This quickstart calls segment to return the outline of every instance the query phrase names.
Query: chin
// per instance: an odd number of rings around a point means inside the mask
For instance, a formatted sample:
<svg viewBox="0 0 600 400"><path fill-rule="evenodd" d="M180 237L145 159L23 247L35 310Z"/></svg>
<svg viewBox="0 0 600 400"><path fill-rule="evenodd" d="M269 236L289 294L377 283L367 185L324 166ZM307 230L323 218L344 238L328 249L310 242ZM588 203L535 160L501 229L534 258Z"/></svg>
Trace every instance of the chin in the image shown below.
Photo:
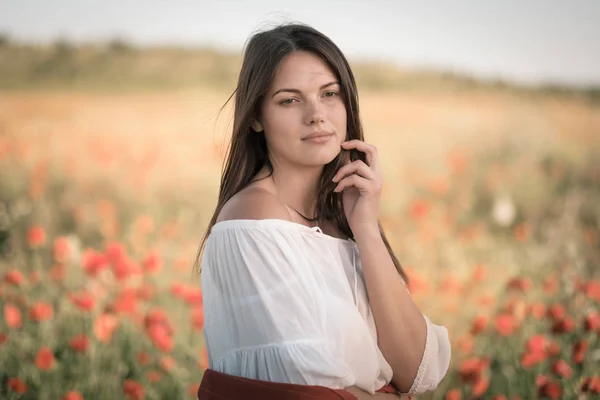
<svg viewBox="0 0 600 400"><path fill-rule="evenodd" d="M333 146L326 149L324 148L314 151L303 160L305 165L316 166L323 166L328 164L336 158L340 152L339 147L335 148Z"/></svg>

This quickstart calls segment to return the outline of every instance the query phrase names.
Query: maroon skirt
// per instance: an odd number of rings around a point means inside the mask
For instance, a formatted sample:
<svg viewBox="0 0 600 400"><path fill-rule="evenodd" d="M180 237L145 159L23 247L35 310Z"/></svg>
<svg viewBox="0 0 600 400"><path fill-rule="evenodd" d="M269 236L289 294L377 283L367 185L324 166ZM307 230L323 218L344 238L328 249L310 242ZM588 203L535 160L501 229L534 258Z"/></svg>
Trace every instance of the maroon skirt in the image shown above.
<svg viewBox="0 0 600 400"><path fill-rule="evenodd" d="M333 389L322 386L303 385L271 382L251 379L234 376L207 369L204 373L198 392L198 400L235 400L239 399L248 400L315 400L319 399L326 400L358 400L355 395L342 389ZM394 386L390 384L385 386L377 391L385 393L398 393Z"/></svg>

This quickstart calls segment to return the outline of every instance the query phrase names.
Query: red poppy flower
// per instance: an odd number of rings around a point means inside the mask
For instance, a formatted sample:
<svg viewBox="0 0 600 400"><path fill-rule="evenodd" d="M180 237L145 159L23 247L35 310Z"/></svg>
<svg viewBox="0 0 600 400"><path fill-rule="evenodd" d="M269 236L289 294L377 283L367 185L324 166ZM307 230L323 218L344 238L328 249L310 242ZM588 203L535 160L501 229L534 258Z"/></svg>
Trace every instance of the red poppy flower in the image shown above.
<svg viewBox="0 0 600 400"><path fill-rule="evenodd" d="M546 313L546 306L542 303L535 303L535 302L530 304L528 310L529 314L535 318L535 319L539 319L543 318Z"/></svg>
<svg viewBox="0 0 600 400"><path fill-rule="evenodd" d="M49 275L51 279L55 282L61 282L65 280L67 269L66 271L65 265L60 264L56 264L58 265L55 265L49 269Z"/></svg>
<svg viewBox="0 0 600 400"><path fill-rule="evenodd" d="M586 294L590 299L600 303L600 280L594 280L587 282L585 285L584 290Z"/></svg>
<svg viewBox="0 0 600 400"><path fill-rule="evenodd" d="M137 290L134 288L124 288L119 295L115 300L112 306L114 311L118 313L133 314L137 311L138 307L138 303Z"/></svg>
<svg viewBox="0 0 600 400"><path fill-rule="evenodd" d="M50 370L54 366L55 362L55 358L52 350L47 347L43 347L38 351L35 360L35 366L41 370Z"/></svg>
<svg viewBox="0 0 600 400"><path fill-rule="evenodd" d="M86 274L93 276L97 276L102 270L106 269L109 265L109 260L107 256L96 251L92 249L86 249L83 253L82 257L82 261L81 265Z"/></svg>
<svg viewBox="0 0 600 400"><path fill-rule="evenodd" d="M596 330L600 327L600 314L599 314L595 311L590 311L584 318L584 330L587 332L592 332Z"/></svg>
<svg viewBox="0 0 600 400"><path fill-rule="evenodd" d="M462 289L462 286L460 282L455 276L449 275L450 276L445 276L440 284L439 288L443 293L447 295L455 293L460 293Z"/></svg>
<svg viewBox="0 0 600 400"><path fill-rule="evenodd" d="M496 331L503 336L508 336L512 334L516 330L517 324L513 315L509 314L501 314L496 317L495 324Z"/></svg>
<svg viewBox="0 0 600 400"><path fill-rule="evenodd" d="M173 357L166 355L165 355L160 358L160 365L165 371L169 371L173 369L175 367L176 363L175 359Z"/></svg>
<svg viewBox="0 0 600 400"><path fill-rule="evenodd" d="M569 378L573 375L573 371L571 367L563 360L558 360L552 363L552 371L557 375L562 378Z"/></svg>
<svg viewBox="0 0 600 400"><path fill-rule="evenodd" d="M72 349L77 352L81 352L82 353L87 351L89 347L90 342L88 337L83 334L79 334L74 336L70 339L69 344Z"/></svg>
<svg viewBox="0 0 600 400"><path fill-rule="evenodd" d="M117 317L113 315L108 313L104 313L96 318L93 329L96 337L99 341L106 343L110 342L112 335L114 331L118 325L118 321Z"/></svg>
<svg viewBox="0 0 600 400"><path fill-rule="evenodd" d="M186 286L182 283L176 282L171 285L170 290L171 294L176 297L179 298L183 298L183 296L186 290Z"/></svg>
<svg viewBox="0 0 600 400"><path fill-rule="evenodd" d="M19 308L11 303L6 303L4 306L4 318L8 327L12 329L16 329L20 328L22 323L21 314Z"/></svg>
<svg viewBox="0 0 600 400"><path fill-rule="evenodd" d="M25 277L22 272L16 269L12 269L5 273L4 278L4 282L16 286L22 286L25 282Z"/></svg>
<svg viewBox="0 0 600 400"><path fill-rule="evenodd" d="M165 326L161 324L154 324L145 329L148 335L154 344L157 348L163 351L168 352L172 351L174 344L169 332Z"/></svg>
<svg viewBox="0 0 600 400"><path fill-rule="evenodd" d="M53 316L53 309L51 305L47 303L43 302L35 302L31 307L29 313L29 318L34 321L39 322L50 320Z"/></svg>
<svg viewBox="0 0 600 400"><path fill-rule="evenodd" d="M153 371L148 371L147 375L148 381L150 381L152 383L156 383L160 381L162 377L162 376L159 371L151 370Z"/></svg>
<svg viewBox="0 0 600 400"><path fill-rule="evenodd" d="M547 317L554 321L559 321L565 318L566 316L566 312L564 308L561 304L552 304L547 310Z"/></svg>
<svg viewBox="0 0 600 400"><path fill-rule="evenodd" d="M432 207L431 207L430 203L424 200L416 200L409 206L409 215L413 220L418 222L424 219L428 216L430 212Z"/></svg>
<svg viewBox="0 0 600 400"><path fill-rule="evenodd" d="M108 259L114 266L118 261L122 260L127 256L127 252L124 245L118 242L108 242L105 248L105 253Z"/></svg>
<svg viewBox="0 0 600 400"><path fill-rule="evenodd" d="M595 375L591 377L585 377L582 379L581 390L582 392L587 393L596 394L600 394L600 377L597 375Z"/></svg>
<svg viewBox="0 0 600 400"><path fill-rule="evenodd" d="M514 291L527 292L531 289L532 285L531 280L527 279L528 278L517 277L513 277L508 281L506 285L506 289L509 291Z"/></svg>
<svg viewBox="0 0 600 400"><path fill-rule="evenodd" d="M26 385L20 378L16 377L11 377L7 379L7 385L10 390L18 394L22 394L26 393L27 389Z"/></svg>
<svg viewBox="0 0 600 400"><path fill-rule="evenodd" d="M468 383L475 383L483 373L483 372L489 365L489 360L485 360L477 358L471 358L463 361L459 368L459 375L462 381Z"/></svg>
<svg viewBox="0 0 600 400"><path fill-rule="evenodd" d="M151 358L149 354L145 352L139 352L137 356L138 362L143 366L148 364L151 360Z"/></svg>
<svg viewBox="0 0 600 400"><path fill-rule="evenodd" d="M144 397L144 389L142 385L138 382L130 379L128 379L123 382L123 391L128 400L142 400Z"/></svg>
<svg viewBox="0 0 600 400"><path fill-rule="evenodd" d="M142 262L142 265L145 272L150 273L154 273L160 270L162 265L162 261L160 255L157 251L150 251L145 257Z"/></svg>
<svg viewBox="0 0 600 400"><path fill-rule="evenodd" d="M551 329L554 334L559 334L572 332L575 328L575 324L574 320L570 317L566 316L563 320L557 321L554 323Z"/></svg>
<svg viewBox="0 0 600 400"><path fill-rule="evenodd" d="M149 284L143 284L138 288L137 292L137 296L140 300L144 300L146 301L151 299L155 296L156 292L156 288L153 285Z"/></svg>
<svg viewBox="0 0 600 400"><path fill-rule="evenodd" d="M54 260L58 263L64 263L68 260L70 256L71 250L70 244L68 238L64 237L58 237L54 240L53 247L53 254Z"/></svg>
<svg viewBox="0 0 600 400"><path fill-rule="evenodd" d="M452 389L451 389L446 393L445 400L462 400L462 397L460 389L454 388Z"/></svg>
<svg viewBox="0 0 600 400"><path fill-rule="evenodd" d="M200 369L203 370L207 369L209 367L209 363L208 354L206 346L204 346L201 351L201 354L199 362Z"/></svg>
<svg viewBox="0 0 600 400"><path fill-rule="evenodd" d="M546 294L550 294L551 295L556 293L559 287L559 283L557 278L554 276L549 276L544 279L543 288Z"/></svg>
<svg viewBox="0 0 600 400"><path fill-rule="evenodd" d="M573 348L573 363L577 365L580 365L584 363L587 347L588 349L588 342L584 339L582 339L574 343Z"/></svg>
<svg viewBox="0 0 600 400"><path fill-rule="evenodd" d="M545 360L547 358L545 354L543 353L525 352L527 353L524 353L520 360L521 364L525 369L529 369L534 366L539 364Z"/></svg>
<svg viewBox="0 0 600 400"><path fill-rule="evenodd" d="M44 229L39 226L35 225L30 227L27 233L27 241L31 247L37 247L41 246L45 243L46 239L46 235Z"/></svg>
<svg viewBox="0 0 600 400"><path fill-rule="evenodd" d="M196 305L202 305L203 301L202 292L200 288L191 287L186 290L183 296L184 296L184 300L191 306Z"/></svg>
<svg viewBox="0 0 600 400"><path fill-rule="evenodd" d="M64 395L61 400L84 400L83 396L77 391L75 390L71 390Z"/></svg>
<svg viewBox="0 0 600 400"><path fill-rule="evenodd" d="M552 399L558 399L562 398L563 392L560 382L549 380L539 386L538 390L538 394L540 397L544 397Z"/></svg>
<svg viewBox="0 0 600 400"><path fill-rule="evenodd" d="M483 282L485 279L487 274L487 270L485 265L484 265L478 264L480 265L476 265L472 273L471 277L471 281L474 282Z"/></svg>
<svg viewBox="0 0 600 400"><path fill-rule="evenodd" d="M169 334L169 335L173 334L174 330L164 311L158 308L154 308L147 313L144 319L144 324L147 328L151 326L156 324L165 326Z"/></svg>
<svg viewBox="0 0 600 400"><path fill-rule="evenodd" d="M115 277L118 281L123 282L140 271L140 269L132 260L127 257L119 259L114 262L112 270Z"/></svg>
<svg viewBox="0 0 600 400"><path fill-rule="evenodd" d="M82 292L78 294L72 293L68 295L72 303L77 306L80 310L85 311L93 311L95 304L95 300L92 294L88 292Z"/></svg>
<svg viewBox="0 0 600 400"><path fill-rule="evenodd" d="M489 387L489 378L488 378L484 376L480 376L476 381L473 386L472 392L472 396L476 397L477 398L481 397L482 395L486 393Z"/></svg>
<svg viewBox="0 0 600 400"><path fill-rule="evenodd" d="M197 306L192 309L192 327L198 331L202 331L204 326L204 314L203 309L201 306Z"/></svg>

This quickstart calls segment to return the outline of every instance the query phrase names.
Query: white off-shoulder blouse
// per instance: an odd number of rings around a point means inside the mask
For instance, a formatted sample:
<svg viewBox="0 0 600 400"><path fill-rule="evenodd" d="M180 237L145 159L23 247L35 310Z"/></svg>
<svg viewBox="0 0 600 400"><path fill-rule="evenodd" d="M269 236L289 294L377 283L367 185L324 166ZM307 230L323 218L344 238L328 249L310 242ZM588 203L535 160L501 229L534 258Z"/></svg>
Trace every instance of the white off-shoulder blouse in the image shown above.
<svg viewBox="0 0 600 400"><path fill-rule="evenodd" d="M247 378L276 382L324 386L338 390L354 385L372 394L391 381L393 371L377 345L377 331L369 303L357 245L353 241L336 238L322 233L321 229L279 219L248 220L223 220L212 227L202 258L202 283L205 321L204 332L210 368L219 372ZM448 332L445 327L434 324L424 315L427 326L426 347L417 375L408 394L417 394L435 389L448 370L451 354Z"/></svg>

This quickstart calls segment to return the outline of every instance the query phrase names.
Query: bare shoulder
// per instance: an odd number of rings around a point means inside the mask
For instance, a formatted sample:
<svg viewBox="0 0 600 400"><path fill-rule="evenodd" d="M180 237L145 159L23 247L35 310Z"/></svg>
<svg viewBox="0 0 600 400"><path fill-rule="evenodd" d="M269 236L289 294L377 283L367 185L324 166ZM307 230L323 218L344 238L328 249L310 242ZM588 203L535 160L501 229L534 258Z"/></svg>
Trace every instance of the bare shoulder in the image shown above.
<svg viewBox="0 0 600 400"><path fill-rule="evenodd" d="M216 222L239 219L251 219L255 220L264 219L274 219L291 220L291 216L286 206L272 193L265 189L257 186L248 187L239 192L226 202L220 212Z"/></svg>

